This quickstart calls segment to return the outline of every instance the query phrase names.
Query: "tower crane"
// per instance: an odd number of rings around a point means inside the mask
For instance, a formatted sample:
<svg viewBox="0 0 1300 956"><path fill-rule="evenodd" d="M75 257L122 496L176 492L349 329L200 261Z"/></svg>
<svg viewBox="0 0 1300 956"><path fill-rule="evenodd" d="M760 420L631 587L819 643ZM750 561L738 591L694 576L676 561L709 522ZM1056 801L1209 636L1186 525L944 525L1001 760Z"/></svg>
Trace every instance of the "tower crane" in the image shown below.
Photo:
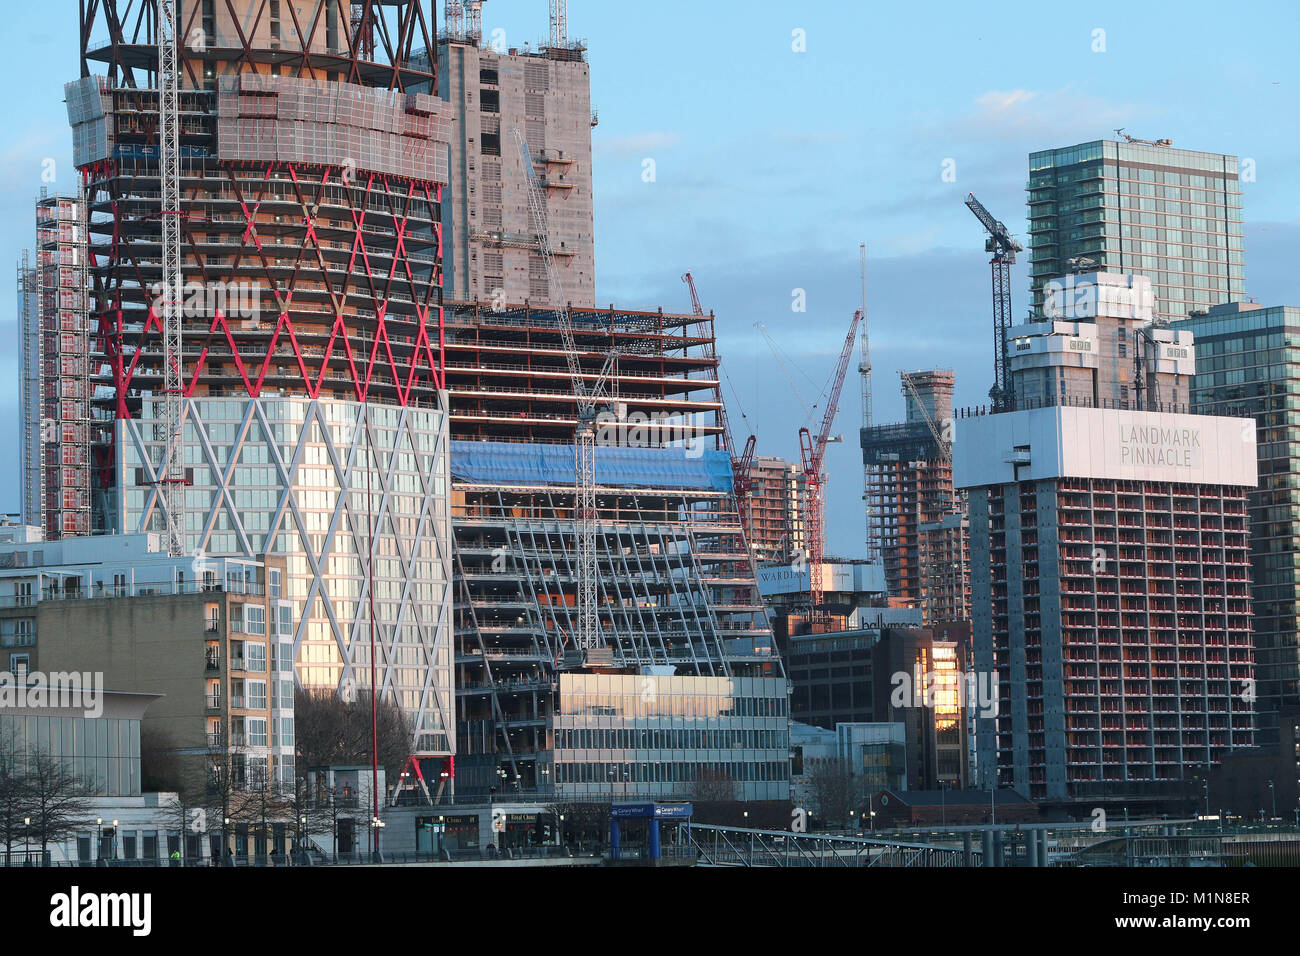
<svg viewBox="0 0 1300 956"><path fill-rule="evenodd" d="M169 556L181 556L186 552L185 491L183 433L184 401L182 375L182 296L180 262L179 108L178 101L179 72L176 21L176 0L159 0L157 34L159 105L159 156L162 281L160 293L153 302L162 330L164 375L163 396L163 456L158 479L158 493L164 503Z"/></svg>
<svg viewBox="0 0 1300 956"><path fill-rule="evenodd" d="M944 438L939 427L917 391L909 373L903 371L900 375L909 396L918 409L939 450L941 461L950 462L952 457L952 443Z"/></svg>
<svg viewBox="0 0 1300 956"><path fill-rule="evenodd" d="M1147 409L1144 403L1144 394L1147 387L1147 377L1148 373L1145 352L1146 346L1150 345L1158 360L1160 346L1147 327L1140 326L1134 329L1135 344L1134 353L1134 371L1133 375L1137 410L1160 410L1160 398L1157 377L1151 376L1151 403L1154 409Z"/></svg>
<svg viewBox="0 0 1300 956"><path fill-rule="evenodd" d="M756 435L751 433L746 440L743 450L738 454L724 400L719 388L719 405L718 416L723 429L723 437L726 450L731 458L734 493L741 523L747 540L749 531L747 500L752 487L751 473L756 444ZM694 315L702 318L705 314L697 293L691 271L682 275L682 281L688 286Z"/></svg>
<svg viewBox="0 0 1300 956"><path fill-rule="evenodd" d="M863 315L858 369L861 387L862 429L869 429L873 423L872 368L870 355L866 300L866 247L864 242L860 247L861 295L861 308ZM877 558L879 551L875 517L872 513L870 490L870 468L864 461L863 472L863 494L866 541L866 559L871 562Z"/></svg>
<svg viewBox="0 0 1300 956"><path fill-rule="evenodd" d="M965 201L966 205L981 223L990 236L985 243L985 251L993 254L990 260L994 316L995 382L989 393L994 409L1003 411L1015 409L1015 401L1008 366L1008 339L1011 320L1010 266L1016 262L1016 253L1023 251L1023 246L1013 238L1002 222L995 219L971 192Z"/></svg>
<svg viewBox="0 0 1300 956"><path fill-rule="evenodd" d="M1155 141L1140 139L1125 133L1123 128L1113 130L1116 135L1124 139L1127 144L1138 144L1162 147L1172 147L1172 139L1168 138L1163 138Z"/></svg>
<svg viewBox="0 0 1300 956"><path fill-rule="evenodd" d="M862 310L855 310L830 387L828 399L817 435L813 436L806 426L799 429L801 461L804 472L803 522L808 544L810 618L819 619L823 595L821 576L821 565L824 553L823 524L824 497L823 490L828 478L824 471L824 455L838 408L839 398L852 353L859 325L863 317Z"/></svg>
<svg viewBox="0 0 1300 956"><path fill-rule="evenodd" d="M550 46L554 49L562 49L568 47L567 8L567 0L550 0Z"/></svg>
<svg viewBox="0 0 1300 956"><path fill-rule="evenodd" d="M578 576L576 599L577 625L572 640L584 664L604 647L597 617L596 488L595 462L596 424L599 412L610 405L607 391L617 353L614 347L610 349L594 382L588 383L578 358L570 312L563 295L563 287L550 244L546 202L527 144L517 126L513 131L527 178L529 207L552 298L557 304L555 310L572 383L576 409L575 446L575 530Z"/></svg>

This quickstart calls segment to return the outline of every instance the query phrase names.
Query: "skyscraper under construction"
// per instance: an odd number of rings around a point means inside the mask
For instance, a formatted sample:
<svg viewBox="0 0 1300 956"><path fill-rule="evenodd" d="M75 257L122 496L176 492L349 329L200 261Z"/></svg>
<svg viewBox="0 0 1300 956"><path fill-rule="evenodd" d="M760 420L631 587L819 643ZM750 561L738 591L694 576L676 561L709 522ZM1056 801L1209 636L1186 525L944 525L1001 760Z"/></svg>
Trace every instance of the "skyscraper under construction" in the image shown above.
<svg viewBox="0 0 1300 956"><path fill-rule="evenodd" d="M81 76L65 88L76 161L86 192L95 396L91 437L97 506L105 529L129 532L165 529L164 501L179 501L185 550L217 555L285 558L284 612L270 629L271 657L307 688L376 687L413 717L415 754L450 756L456 747L450 637L450 527L446 504L448 434L442 352L440 199L446 181L447 120L432 64L414 53L435 50L431 3L252 0L177 3L180 210L160 209L159 1L82 4ZM178 358L183 413L184 495L164 494L164 446L169 437L166 419L162 219L179 217L182 345Z"/></svg>
<svg viewBox="0 0 1300 956"><path fill-rule="evenodd" d="M447 310L447 370L451 399L453 524L455 529L459 792L543 793L571 801L694 795L707 783L711 799L785 800L789 788L787 684L762 604L732 491L729 454L716 448L719 383L711 317L613 310L574 310L571 315L582 366L594 375L611 343L620 351L616 401L600 424L596 459L599 634L608 654L606 665L575 669L564 666L576 627L574 398L563 386L568 374L555 312L518 306L494 311L489 304L449 303Z"/></svg>
<svg viewBox="0 0 1300 956"><path fill-rule="evenodd" d="M703 781L747 799L783 799L788 792L788 695L736 509L728 452L718 448L720 389L711 318L648 311L576 309L571 316L579 365L595 373L612 347L618 357L596 440L597 621L603 652L569 667L577 599L574 461L575 399L557 314L536 305L591 295L590 255L571 257L562 277L579 276L572 296L528 284L466 284L464 301L443 303L444 188L457 173L446 164L452 133L431 4L317 0L178 3L180 210L161 209L157 0L131 5L111 1L83 8L82 77L66 90L87 207L92 374L91 469L96 517L106 531L165 531L169 499L191 552L285 562L273 609L243 636L268 641L273 670L293 671L299 687L350 690L375 686L414 718L413 754L443 759L440 777L473 792L534 790L572 799L686 794ZM535 173L556 203L571 195L560 182L590 183L590 142L564 145L528 123L566 88L554 72L586 68L574 45L554 41L543 55L500 59L498 80L522 65L524 97L501 96L497 139L463 136L458 153L484 170L514 125L524 131ZM162 219L180 212L183 477L163 469L168 441ZM551 201L547 216L564 239L565 217ZM524 251L541 246L535 224L525 228ZM480 34L455 38L477 52Z"/></svg>

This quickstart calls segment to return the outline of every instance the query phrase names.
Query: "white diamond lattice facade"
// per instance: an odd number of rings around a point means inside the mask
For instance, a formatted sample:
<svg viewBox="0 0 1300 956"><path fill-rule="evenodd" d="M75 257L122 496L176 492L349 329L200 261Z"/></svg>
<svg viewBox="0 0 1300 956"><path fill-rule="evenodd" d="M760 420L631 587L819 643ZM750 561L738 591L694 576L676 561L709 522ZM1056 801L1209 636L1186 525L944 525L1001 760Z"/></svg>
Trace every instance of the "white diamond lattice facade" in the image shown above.
<svg viewBox="0 0 1300 956"><path fill-rule="evenodd" d="M373 588L377 683L382 697L398 702L413 720L413 753L433 756L454 754L455 728L451 657L450 596L451 560L446 395L441 393L438 409L287 397L194 398L186 400L187 546L195 552L221 556L282 556L286 561L285 594L293 609L288 623L299 682L305 688L336 688L345 695L370 688L370 625ZM130 532L162 529L164 519L156 476L162 456L160 399L145 399L140 418L119 421L117 473L122 477L120 527Z"/></svg>

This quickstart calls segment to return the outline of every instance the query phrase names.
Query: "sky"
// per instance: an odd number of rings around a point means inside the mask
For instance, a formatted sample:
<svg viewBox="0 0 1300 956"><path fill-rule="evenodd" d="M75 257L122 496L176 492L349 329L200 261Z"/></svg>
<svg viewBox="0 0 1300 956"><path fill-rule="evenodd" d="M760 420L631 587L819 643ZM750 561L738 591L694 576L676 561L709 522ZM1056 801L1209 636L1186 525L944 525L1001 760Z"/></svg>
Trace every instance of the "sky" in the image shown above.
<svg viewBox="0 0 1300 956"><path fill-rule="evenodd" d="M598 126L593 130L597 301L632 308L690 309L681 273L692 270L705 308L715 312L733 431L758 435L758 453L797 459L799 426L820 423L826 390L860 296L859 243L868 245L867 305L876 424L903 419L898 370L943 367L957 371L957 405L984 403L993 375L991 292L982 230L962 201L973 193L1024 242L1028 152L1128 134L1255 160L1256 181L1243 184L1247 294L1267 305L1300 305L1300 75L1294 50L1300 6L1290 2L1141 4L927 3L827 2L805 5L757 0L570 0L569 35L587 41ZM0 65L7 136L0 144L0 259L15 265L34 237L32 202L53 159L53 191L76 189L62 85L78 75L76 2L58 1L7 10L9 47ZM859 558L864 551L859 382L854 355L833 430L845 438L827 449L828 553ZM9 268L0 295L0 438L0 512L18 508L16 269ZM485 36L500 28L511 47L545 40L548 28L546 0L487 0L482 10ZM1019 322L1028 309L1028 271L1024 258L1013 270L1013 313ZM762 323L782 354L779 359L754 325ZM793 311L799 289L807 311Z"/></svg>

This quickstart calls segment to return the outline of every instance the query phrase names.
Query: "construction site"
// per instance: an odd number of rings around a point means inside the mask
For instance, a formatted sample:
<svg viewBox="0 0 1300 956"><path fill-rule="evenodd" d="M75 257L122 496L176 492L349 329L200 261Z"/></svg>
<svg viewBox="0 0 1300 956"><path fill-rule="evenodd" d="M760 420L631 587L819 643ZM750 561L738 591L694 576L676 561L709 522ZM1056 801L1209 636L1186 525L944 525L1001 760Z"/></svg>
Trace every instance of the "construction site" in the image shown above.
<svg viewBox="0 0 1300 956"><path fill-rule="evenodd" d="M785 680L765 617L732 488L729 454L721 441L719 379L711 316L570 309L569 321L582 376L596 378L611 349L618 353L618 370L609 373L611 414L601 420L595 448L596 642L584 658L577 643L580 571L576 536L573 434L578 422L559 316L555 311L448 303L446 340L452 428L452 507L456 568L457 691L461 718L458 784L461 792L550 790L574 797L673 794L704 769L735 782L738 797L772 800L787 780L783 774ZM692 730L689 718L709 716L708 731ZM749 714L754 694L769 702Z"/></svg>
<svg viewBox="0 0 1300 956"><path fill-rule="evenodd" d="M89 302L68 310L67 326L83 338L28 360L24 367L80 375L81 392L35 379L30 393L86 399L79 417L32 406L29 418L58 418L85 430L84 498L60 497L59 530L69 534L157 534L171 557L210 555L284 564L265 618L247 632L293 671L299 690L374 691L400 705L412 721L412 759L398 786L419 801L504 793L582 797L685 796L704 779L746 800L784 800L788 793L788 692L745 539L742 509L755 440L734 442L725 414L713 324L691 286L691 313L594 307L590 89L584 44L568 38L565 4L551 2L550 38L535 49L499 51L482 46L481 3L449 3L441 32L434 4L144 1L85 6L80 78L65 87L83 197L47 201L73 251L51 259L86 271L78 284L19 266L33 304L41 282L84 288ZM293 720L292 697L273 692L270 720ZM222 715L207 718L208 740L223 740ZM90 364L50 363L78 351ZM45 319L24 325L34 346ZM270 767L274 780L292 778L291 766ZM212 700L230 690L208 683Z"/></svg>
<svg viewBox="0 0 1300 956"><path fill-rule="evenodd" d="M951 436L955 375L950 369L899 373L906 406L905 422L864 427L860 436L866 475L866 505L872 517L889 594L923 610L925 625L965 620L969 618L969 580L965 558L968 548L962 503L953 486Z"/></svg>

